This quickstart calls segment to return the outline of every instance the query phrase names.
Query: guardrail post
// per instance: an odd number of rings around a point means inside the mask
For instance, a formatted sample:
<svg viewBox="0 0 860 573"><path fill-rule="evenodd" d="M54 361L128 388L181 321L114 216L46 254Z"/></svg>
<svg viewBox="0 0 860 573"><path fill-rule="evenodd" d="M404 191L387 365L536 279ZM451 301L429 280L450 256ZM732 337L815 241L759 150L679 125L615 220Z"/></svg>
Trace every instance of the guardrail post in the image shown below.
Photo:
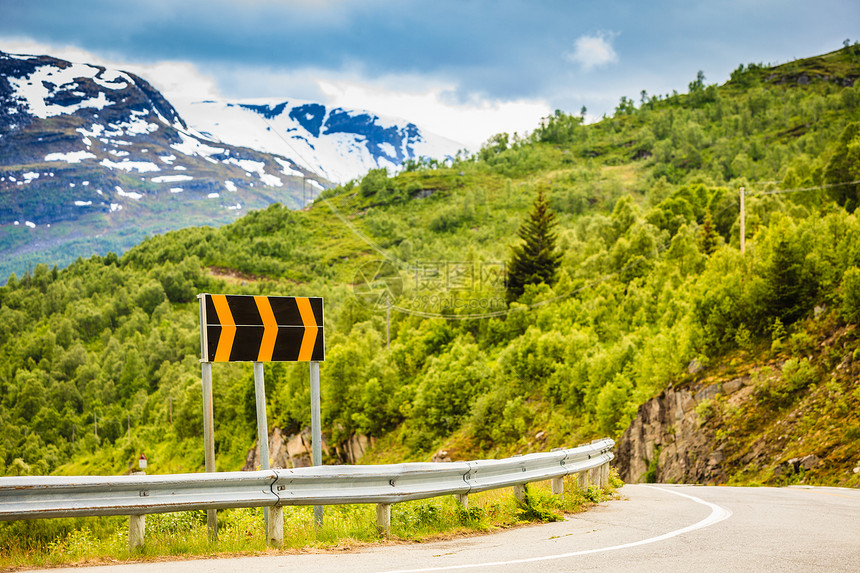
<svg viewBox="0 0 860 573"><path fill-rule="evenodd" d="M377 517L377 531L386 538L390 538L391 532L390 516L391 504L380 503L376 505Z"/></svg>
<svg viewBox="0 0 860 573"><path fill-rule="evenodd" d="M129 550L132 551L144 543L145 531L145 514L133 514L129 516L129 525L128 532Z"/></svg>
<svg viewBox="0 0 860 573"><path fill-rule="evenodd" d="M605 462L600 468L600 487L603 489L608 489L609 485L609 462Z"/></svg>
<svg viewBox="0 0 860 573"><path fill-rule="evenodd" d="M589 478L589 486L593 485L599 487L600 485L600 481L599 477L600 473L599 467L597 468L593 468L588 470Z"/></svg>
<svg viewBox="0 0 860 573"><path fill-rule="evenodd" d="M274 547L282 547L284 534L283 507L281 506L264 508L268 511L267 530L267 544Z"/></svg>
<svg viewBox="0 0 860 573"><path fill-rule="evenodd" d="M563 495L564 491L564 487L563 476L558 476L560 477L552 478L551 482L552 492L553 494L559 496Z"/></svg>
<svg viewBox="0 0 860 573"><path fill-rule="evenodd" d="M525 501L525 488L526 484L517 484L513 486L513 491L515 498L521 502Z"/></svg>
<svg viewBox="0 0 860 573"><path fill-rule="evenodd" d="M464 508L462 509L468 509L469 499L467 498L469 498L468 494L455 494L456 501Z"/></svg>
<svg viewBox="0 0 860 573"><path fill-rule="evenodd" d="M587 490L589 486L589 473L588 470L577 473L577 485L578 489L583 490Z"/></svg>
<svg viewBox="0 0 860 573"><path fill-rule="evenodd" d="M129 514L128 543L129 551L132 551L144 543L145 535L145 514ZM141 471L135 471L132 475L145 475L145 472Z"/></svg>

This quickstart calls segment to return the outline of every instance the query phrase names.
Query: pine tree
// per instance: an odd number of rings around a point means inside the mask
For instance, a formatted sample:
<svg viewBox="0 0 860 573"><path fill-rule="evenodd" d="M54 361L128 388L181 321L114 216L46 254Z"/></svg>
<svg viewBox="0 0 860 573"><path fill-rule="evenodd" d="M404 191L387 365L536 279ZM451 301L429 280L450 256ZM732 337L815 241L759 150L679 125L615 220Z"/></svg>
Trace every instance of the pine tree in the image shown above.
<svg viewBox="0 0 860 573"><path fill-rule="evenodd" d="M517 233L523 242L512 247L512 255L507 266L507 281L506 286L508 302L514 301L523 294L525 285L545 283L552 286L555 282L562 255L555 249L556 234L552 231L556 224L555 216L542 192L539 192L529 216L523 223Z"/></svg>
<svg viewBox="0 0 860 573"><path fill-rule="evenodd" d="M804 270L804 261L805 255L797 245L791 243L787 237L781 233L773 246L769 264L764 273L764 277L768 288L768 297L764 303L771 317L779 318L784 325L792 324L801 318L811 307L810 301L814 301L817 288L816 280Z"/></svg>
<svg viewBox="0 0 860 573"><path fill-rule="evenodd" d="M710 211L707 211L700 231L699 244L700 251L706 255L712 254L716 249L718 244L717 233L714 227Z"/></svg>

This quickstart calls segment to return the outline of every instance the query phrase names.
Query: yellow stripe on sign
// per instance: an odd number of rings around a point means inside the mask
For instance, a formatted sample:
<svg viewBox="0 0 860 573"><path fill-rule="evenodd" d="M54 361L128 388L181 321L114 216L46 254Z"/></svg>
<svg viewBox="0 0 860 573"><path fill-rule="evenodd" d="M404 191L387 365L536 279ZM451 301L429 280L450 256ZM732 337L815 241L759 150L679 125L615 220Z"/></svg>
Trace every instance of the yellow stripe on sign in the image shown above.
<svg viewBox="0 0 860 573"><path fill-rule="evenodd" d="M257 360L259 362L266 362L271 361L278 332L277 320L275 318L268 296L255 296L254 298L264 326L264 331Z"/></svg>
<svg viewBox="0 0 860 573"><path fill-rule="evenodd" d="M217 315L222 328L217 347L214 359L215 362L225 362L229 361L236 332L236 328L234 320L225 295L211 295L213 304L216 310Z"/></svg>
<svg viewBox="0 0 860 573"><path fill-rule="evenodd" d="M319 329L316 323L314 315L308 297L295 297L295 301L299 310L305 329L298 357L298 361L310 361L312 357L317 334Z"/></svg>

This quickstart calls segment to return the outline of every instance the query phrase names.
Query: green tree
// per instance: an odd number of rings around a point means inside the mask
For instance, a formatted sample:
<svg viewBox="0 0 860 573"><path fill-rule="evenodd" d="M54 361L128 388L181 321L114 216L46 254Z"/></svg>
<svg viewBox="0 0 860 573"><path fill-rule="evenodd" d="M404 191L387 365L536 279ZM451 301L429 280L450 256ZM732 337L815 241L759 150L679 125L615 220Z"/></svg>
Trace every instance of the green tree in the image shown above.
<svg viewBox="0 0 860 573"><path fill-rule="evenodd" d="M699 70L697 74L697 79L687 85L690 93L698 92L704 89L704 84L705 76L703 71Z"/></svg>
<svg viewBox="0 0 860 573"><path fill-rule="evenodd" d="M716 249L718 244L717 233L714 227L710 211L707 210L703 224L700 231L699 246L702 253L709 256Z"/></svg>
<svg viewBox="0 0 860 573"><path fill-rule="evenodd" d="M533 137L535 141L556 144L568 144L575 141L583 123L584 113L580 116L569 115L557 109L553 115L542 119L541 125L535 130Z"/></svg>
<svg viewBox="0 0 860 573"><path fill-rule="evenodd" d="M539 192L528 219L523 223L517 233L523 242L512 247L512 255L507 267L507 281L506 288L508 301L512 302L523 294L525 285L545 283L552 286L555 282L562 255L556 249L556 237L554 230L556 223L555 216L542 192Z"/></svg>
<svg viewBox="0 0 860 573"><path fill-rule="evenodd" d="M841 287L842 301L841 312L844 319L850 322L856 322L860 321L860 270L856 267L851 267L845 271L842 280Z"/></svg>
<svg viewBox="0 0 860 573"><path fill-rule="evenodd" d="M362 180L359 186L360 192L363 197L369 197L388 188L390 182L388 176L387 170L385 168L371 169Z"/></svg>
<svg viewBox="0 0 860 573"><path fill-rule="evenodd" d="M833 155L826 168L825 177L828 183L838 185L830 190L831 196L842 206L851 213L857 208L860 185L852 183L860 179L860 123L855 122L848 125L844 129Z"/></svg>
<svg viewBox="0 0 860 573"><path fill-rule="evenodd" d="M764 275L767 285L767 299L764 304L771 317L778 318L785 324L791 324L799 320L812 305L816 291L816 282L804 265L804 249L784 232L778 230Z"/></svg>

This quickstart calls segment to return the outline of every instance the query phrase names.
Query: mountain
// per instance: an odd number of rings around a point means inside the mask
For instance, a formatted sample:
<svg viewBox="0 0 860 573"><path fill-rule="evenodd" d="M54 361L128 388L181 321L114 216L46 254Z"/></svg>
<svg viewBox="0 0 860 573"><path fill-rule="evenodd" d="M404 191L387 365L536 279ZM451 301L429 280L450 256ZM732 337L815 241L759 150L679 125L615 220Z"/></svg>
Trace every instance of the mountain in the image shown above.
<svg viewBox="0 0 860 573"><path fill-rule="evenodd" d="M302 208L333 181L349 180L377 167L396 167L405 160L418 157L442 158L456 152L456 144L423 134L413 123L399 124L365 112L333 109L314 103L204 102L189 104L187 121L163 95L145 80L133 74L96 65L74 63L47 56L14 55L0 52L0 254L0 280L43 262L64 266L80 256L124 251L146 237L189 226L225 224L254 209L279 201L291 208Z"/></svg>
<svg viewBox="0 0 860 573"><path fill-rule="evenodd" d="M463 146L451 140L421 130L413 123L378 116L369 112L328 107L319 103L295 100L289 101L264 100L224 101L207 100L187 103L181 106L182 115L195 129L218 141L251 148L286 157L331 181L342 183L358 178L375 168L397 169L405 160L424 157L438 159L454 156Z"/></svg>
<svg viewBox="0 0 860 573"><path fill-rule="evenodd" d="M233 145L217 143L190 128L171 105L154 87L134 74L94 65L73 63L46 56L24 56L0 53L0 252L4 254L0 274L4 279L13 271L19 274L37 261L63 265L78 257L124 250L150 235L187 226L228 223L244 212L279 201L298 208L308 200L301 194L308 178L313 195L329 183L286 158Z"/></svg>

